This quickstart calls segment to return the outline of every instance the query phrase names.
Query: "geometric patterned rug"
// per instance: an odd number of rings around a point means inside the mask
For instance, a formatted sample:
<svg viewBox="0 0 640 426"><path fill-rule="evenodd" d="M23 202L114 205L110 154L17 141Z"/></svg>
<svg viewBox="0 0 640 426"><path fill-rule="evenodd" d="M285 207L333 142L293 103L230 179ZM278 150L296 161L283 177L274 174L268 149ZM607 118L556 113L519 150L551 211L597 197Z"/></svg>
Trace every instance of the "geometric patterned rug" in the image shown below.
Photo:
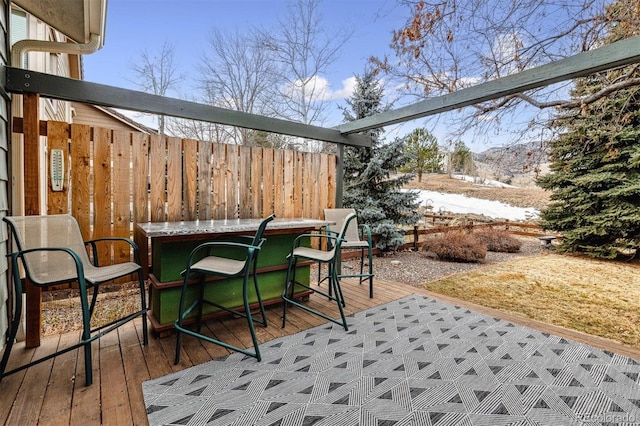
<svg viewBox="0 0 640 426"><path fill-rule="evenodd" d="M262 425L267 426L320 425L565 425L640 424L640 363L633 359L528 328L419 295L413 295L356 314L348 318L349 331L331 323L261 344L262 362L237 353L142 383L149 425Z"/></svg>

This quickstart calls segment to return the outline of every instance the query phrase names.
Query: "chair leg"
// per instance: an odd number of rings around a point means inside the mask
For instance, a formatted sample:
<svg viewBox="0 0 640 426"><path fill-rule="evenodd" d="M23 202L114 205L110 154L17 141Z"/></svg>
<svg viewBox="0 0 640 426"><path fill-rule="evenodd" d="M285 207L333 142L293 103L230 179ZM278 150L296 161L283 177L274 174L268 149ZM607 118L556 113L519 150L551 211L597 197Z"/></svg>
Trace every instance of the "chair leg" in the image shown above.
<svg viewBox="0 0 640 426"><path fill-rule="evenodd" d="M339 283L338 275L336 270L336 266L332 262L328 263L329 272L328 279L328 292L326 293L316 289L316 292L326 297L330 300L336 301L339 309L341 319L338 320L327 315L322 312L300 303L293 299L294 293L294 288L296 284L295 277L295 264L296 260L292 257L289 262L285 287L282 294L283 302L282 328L284 328L286 323L286 313L289 304L295 306L342 326L348 332L348 325L343 311L344 301ZM332 296L328 293L335 294Z"/></svg>
<svg viewBox="0 0 640 426"><path fill-rule="evenodd" d="M89 310L89 314L91 318L92 317L97 300L97 298L99 291L99 284L96 283L93 287L93 291L92 298Z"/></svg>
<svg viewBox="0 0 640 426"><path fill-rule="evenodd" d="M177 328L175 329L176 335L176 349L174 361L174 365L178 365L180 362L181 339L181 334L180 330Z"/></svg>
<svg viewBox="0 0 640 426"><path fill-rule="evenodd" d="M87 295L86 283L83 277L79 277L80 298L82 310L83 326L82 340L86 343L82 344L84 351L84 367L85 365L86 386L92 385L93 374L92 367L91 330L90 321L92 312L87 303L88 293ZM97 291L97 285L95 290L93 291Z"/></svg>
<svg viewBox="0 0 640 426"><path fill-rule="evenodd" d="M335 277L334 278L335 283L334 284L336 295L336 299L341 306L341 307L345 307L346 303L343 295L341 289L340 282L340 278L336 271L334 266Z"/></svg>
<svg viewBox="0 0 640 426"><path fill-rule="evenodd" d="M199 283L199 293L198 306L197 319L196 332L201 333L202 322L202 318L204 301L204 295L205 279L207 278L203 274Z"/></svg>
<svg viewBox="0 0 640 426"><path fill-rule="evenodd" d="M373 271L373 255L371 247L369 247L368 250L368 258L369 266L368 264L369 270L369 288L370 298L373 298L373 280L374 276Z"/></svg>
<svg viewBox="0 0 640 426"><path fill-rule="evenodd" d="M282 328L286 327L285 326L286 320L286 316L287 308L289 303L288 300L293 298L293 288L295 280L295 256L290 255L289 259L287 272L285 281L285 285L282 293L283 303ZM291 296L288 295L290 287L291 289ZM292 266L294 268L293 277L292 274Z"/></svg>
<svg viewBox="0 0 640 426"><path fill-rule="evenodd" d="M364 277L363 270L364 272L364 248L361 249L360 260L361 258L360 267L360 272L359 283L362 284Z"/></svg>
<svg viewBox="0 0 640 426"><path fill-rule="evenodd" d="M0 362L0 382L4 376L5 378L5 373L9 358L17 333L19 327L22 310L22 287L19 281L14 280L15 284L15 300L16 305L14 310L14 314L9 332L9 337L5 347L3 356Z"/></svg>
<svg viewBox="0 0 640 426"><path fill-rule="evenodd" d="M261 361L261 356L258 342L253 321L248 298L248 274L245 274L243 282L243 299L246 317L249 327L255 352L255 357L257 361ZM247 351L245 354L250 355Z"/></svg>
<svg viewBox="0 0 640 426"><path fill-rule="evenodd" d="M340 285L340 283L337 272L335 266L332 268L333 274L331 279L330 286L334 286L335 299L337 303L339 310L343 328L348 332L348 325L344 313L343 307L345 304Z"/></svg>
<svg viewBox="0 0 640 426"><path fill-rule="evenodd" d="M184 279L180 297L178 317L176 321L174 329L176 333L176 349L174 363L177 366L180 362L182 333L181 332L183 325L185 296L187 288L187 284L189 277L189 269L184 274Z"/></svg>
<svg viewBox="0 0 640 426"><path fill-rule="evenodd" d="M147 314L147 310L146 293L144 277L141 268L138 271L138 277L140 293L141 303L141 312L143 332L143 345L146 346L148 345L148 333Z"/></svg>
<svg viewBox="0 0 640 426"><path fill-rule="evenodd" d="M267 327L267 320L266 315L259 288L257 280L257 276L255 272L256 268L254 266L254 273L252 274L253 278L254 286L259 307L262 319L261 321L256 321L264 327Z"/></svg>

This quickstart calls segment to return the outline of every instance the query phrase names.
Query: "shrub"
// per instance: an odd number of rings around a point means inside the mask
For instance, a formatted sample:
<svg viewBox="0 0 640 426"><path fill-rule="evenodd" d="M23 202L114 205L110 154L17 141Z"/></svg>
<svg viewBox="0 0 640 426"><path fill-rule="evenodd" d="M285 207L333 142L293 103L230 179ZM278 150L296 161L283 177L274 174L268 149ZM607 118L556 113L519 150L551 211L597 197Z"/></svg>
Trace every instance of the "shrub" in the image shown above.
<svg viewBox="0 0 640 426"><path fill-rule="evenodd" d="M429 252L435 253L439 259L452 261L465 262L477 262L486 257L486 246L471 234L449 232L440 237L431 239L424 243L422 250Z"/></svg>
<svg viewBox="0 0 640 426"><path fill-rule="evenodd" d="M508 232L503 230L498 230L487 228L474 232L473 236L486 245L488 251L497 252L515 253L519 251L523 243Z"/></svg>

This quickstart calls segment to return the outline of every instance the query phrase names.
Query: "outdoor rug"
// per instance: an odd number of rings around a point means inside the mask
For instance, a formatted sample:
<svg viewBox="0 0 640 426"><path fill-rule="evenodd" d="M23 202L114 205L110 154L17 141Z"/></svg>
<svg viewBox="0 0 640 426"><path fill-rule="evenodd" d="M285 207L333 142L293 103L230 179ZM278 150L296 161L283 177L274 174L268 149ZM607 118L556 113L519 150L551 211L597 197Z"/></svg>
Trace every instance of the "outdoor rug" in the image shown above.
<svg viewBox="0 0 640 426"><path fill-rule="evenodd" d="M276 426L299 425L555 425L640 424L640 363L633 359L561 338L419 295L413 295L356 314L349 318L349 332L334 324L324 325L262 344L262 363L238 353L143 383L145 404L150 425L255 425Z"/></svg>

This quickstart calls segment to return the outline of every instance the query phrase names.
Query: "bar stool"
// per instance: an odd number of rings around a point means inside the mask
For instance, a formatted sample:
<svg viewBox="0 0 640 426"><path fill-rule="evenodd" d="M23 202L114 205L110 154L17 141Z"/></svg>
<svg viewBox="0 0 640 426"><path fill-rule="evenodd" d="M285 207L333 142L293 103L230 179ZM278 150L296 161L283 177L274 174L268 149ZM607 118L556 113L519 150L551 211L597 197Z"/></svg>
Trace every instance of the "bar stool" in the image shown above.
<svg viewBox="0 0 640 426"><path fill-rule="evenodd" d="M10 217L3 218L10 228L17 249L10 257L16 300L6 347L0 363L0 380L4 377L80 347L84 348L85 385L91 385L93 377L91 343L106 334L139 317L142 319L143 345L148 344L147 315L144 280L139 262L138 246L129 238L107 237L84 241L78 222L73 216L66 214L59 215ZM17 334L22 308L22 296L23 288L20 273L20 265L24 269L26 277L35 286L43 288L64 283L77 283L79 290L81 307L76 314L82 323L82 333L79 341L38 359L32 359L27 363L6 372L10 353ZM138 286L140 300L138 310L91 329L90 321L95 309L101 283L131 275L135 276ZM134 260L102 265L98 264L100 245L118 242L127 244ZM91 247L92 257L88 256L87 247ZM94 290L89 302L89 289Z"/></svg>
<svg viewBox="0 0 640 426"><path fill-rule="evenodd" d="M255 358L260 362L261 356L255 331L254 321L265 327L267 323L265 312L257 280L256 270L258 254L265 240L262 236L267 225L276 215L271 215L262 221L254 237L245 237L251 239L249 245L232 241L214 241L201 244L192 251L189 257L187 267L183 273L184 278L179 307L179 315L173 326L177 333L176 345L175 364L180 363L181 338L184 333L226 348ZM254 350L243 349L200 333L203 305L213 306L239 316L246 318L251 334ZM217 285L215 281L206 281L206 276L216 276L226 278L243 277L242 286L244 313L235 309L205 298L205 287ZM249 275L253 275L253 282L262 319L258 320L252 317L249 305L248 290ZM189 279L194 275L200 275L200 288L199 295L189 306L185 308L185 299L188 292ZM185 327L184 320L196 309L197 329L193 330Z"/></svg>
<svg viewBox="0 0 640 426"><path fill-rule="evenodd" d="M344 273L338 267L338 278L358 278L360 284L368 280L369 282L369 297L373 299L373 280L374 276L373 269L373 245L371 231L368 225L364 224L359 226L356 218L349 225L344 236L345 240L341 245L341 251L360 250L360 273ZM324 209L324 215L326 220L336 222L336 227L341 230L344 219L351 213L356 213L354 209L350 208L342 208L338 209ZM367 271L364 270L365 262L365 250L367 253ZM327 277L318 280L320 282L327 279ZM319 267L319 279L321 269Z"/></svg>
<svg viewBox="0 0 640 426"><path fill-rule="evenodd" d="M288 257L288 266L286 279L282 297L284 301L283 306L282 327L285 328L287 308L289 304L293 305L342 326L348 332L348 325L343 311L344 301L337 271L341 245L350 222L356 218L355 213L351 213L345 219L339 232L328 230L321 233L306 233L300 235L294 240L292 250ZM328 267L328 291L325 292L296 281L296 265L299 260L310 260L318 263L320 268L325 263ZM293 298L296 286L302 287L320 294L337 303L340 314L340 319L336 319L297 301ZM321 248L315 249L305 245L309 241L315 240L318 242L318 247L326 247L326 250Z"/></svg>

